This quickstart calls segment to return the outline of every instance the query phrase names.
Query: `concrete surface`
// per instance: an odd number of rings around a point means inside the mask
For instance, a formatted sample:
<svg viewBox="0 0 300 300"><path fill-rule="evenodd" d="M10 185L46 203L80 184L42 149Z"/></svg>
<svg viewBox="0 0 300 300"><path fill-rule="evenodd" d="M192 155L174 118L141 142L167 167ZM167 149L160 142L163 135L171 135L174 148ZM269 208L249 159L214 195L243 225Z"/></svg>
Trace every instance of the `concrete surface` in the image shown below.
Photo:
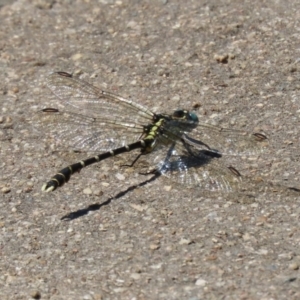
<svg viewBox="0 0 300 300"><path fill-rule="evenodd" d="M253 1L194 1L164 0L141 1L111 0L62 1L24 0L0 3L0 198L0 299L7 299L300 299L300 263L299 194L282 186L299 187L299 138L300 88L299 80L300 58L300 4L293 0ZM61 168L83 156L52 151L43 139L48 133L27 125L39 107L47 107L53 98L45 86L45 77L54 70L75 73L95 85L132 99L156 111L165 112L178 108L196 109L199 117L212 123L236 129L265 132L269 136L270 147L267 153L246 163L240 162L237 168L254 180L248 191L254 196L251 201L243 200L243 193L215 193L177 185L161 177L154 180L141 176L133 170L124 170L119 167L123 158L107 161L74 175L70 182L55 192L43 195L41 185Z"/></svg>

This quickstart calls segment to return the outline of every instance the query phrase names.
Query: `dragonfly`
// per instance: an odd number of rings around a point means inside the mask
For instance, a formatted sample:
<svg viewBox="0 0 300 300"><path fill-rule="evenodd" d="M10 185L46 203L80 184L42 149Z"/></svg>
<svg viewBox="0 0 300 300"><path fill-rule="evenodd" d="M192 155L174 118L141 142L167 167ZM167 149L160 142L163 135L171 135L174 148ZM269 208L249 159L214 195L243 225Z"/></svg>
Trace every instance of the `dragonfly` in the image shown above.
<svg viewBox="0 0 300 300"><path fill-rule="evenodd" d="M232 165L224 164L223 157L230 155L250 155L263 151L267 144L268 139L265 133L231 129L212 125L200 121L196 113L188 110L178 109L170 113L155 113L143 105L101 89L66 72L57 72L51 74L47 79L46 84L59 101L57 107L47 107L37 112L39 121L45 128L46 133L54 137L57 142L73 149L100 153L65 167L59 171L41 187L44 192L51 192L62 186L69 181L72 175L79 172L85 167L128 152L136 152L136 157L129 165L133 167L141 157L150 157L154 168L148 173L154 173L166 176L172 180L188 186L197 186L205 190L218 191L233 191L239 189L239 185L243 178L242 174Z"/></svg>

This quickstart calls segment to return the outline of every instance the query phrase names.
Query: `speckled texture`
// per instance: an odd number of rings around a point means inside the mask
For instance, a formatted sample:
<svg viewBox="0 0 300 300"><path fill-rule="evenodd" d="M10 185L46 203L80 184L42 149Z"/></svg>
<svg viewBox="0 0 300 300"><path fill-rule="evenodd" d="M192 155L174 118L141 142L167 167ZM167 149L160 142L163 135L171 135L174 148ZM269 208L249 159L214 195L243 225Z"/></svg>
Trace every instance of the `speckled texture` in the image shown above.
<svg viewBox="0 0 300 300"><path fill-rule="evenodd" d="M286 299L300 299L299 269L300 265L299 193L269 186L266 181L299 188L299 172L300 54L300 5L294 0L262 1L182 1L176 0L122 1L61 1L22 1L0 3L0 214L0 299L7 299ZM50 194L40 193L41 185L62 167L77 160L76 156L51 151L41 138L41 133L22 123L40 106L46 106L51 96L45 87L45 77L52 71L64 71L77 74L96 85L138 101L155 111L197 107L198 117L210 119L211 123L250 130L263 130L270 138L270 152L250 164L236 166L239 170L253 172L257 181L260 177L266 188L251 187L250 192L256 197L244 201L242 193L220 194L177 186L165 179L139 176L134 170L119 168L123 158L104 162L75 175L67 185Z"/></svg>

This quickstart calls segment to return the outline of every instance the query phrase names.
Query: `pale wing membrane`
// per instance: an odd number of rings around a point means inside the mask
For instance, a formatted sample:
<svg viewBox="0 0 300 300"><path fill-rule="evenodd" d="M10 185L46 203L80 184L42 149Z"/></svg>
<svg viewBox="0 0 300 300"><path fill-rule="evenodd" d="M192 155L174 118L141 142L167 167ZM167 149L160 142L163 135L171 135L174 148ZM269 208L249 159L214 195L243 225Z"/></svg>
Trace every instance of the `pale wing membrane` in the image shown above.
<svg viewBox="0 0 300 300"><path fill-rule="evenodd" d="M35 124L44 127L43 131L48 133L48 135L53 137L57 145L61 145L68 146L75 150L94 151L106 151L132 143L139 139L143 130L143 126L131 123L121 124L120 122L116 123L109 120L94 118L71 112L66 111L62 112L53 112L41 111L36 114Z"/></svg>
<svg viewBox="0 0 300 300"><path fill-rule="evenodd" d="M238 155L243 154L252 155L257 154L262 151L263 142L267 137L258 135L258 136L242 131L235 131L205 124L201 124L190 132L183 133L185 120L180 124L171 124L171 121L163 130L163 134L159 136L159 140L158 145L168 145L168 152L163 151L161 147L154 148L155 161L157 165L157 171L175 182L189 186L197 186L209 191L221 191L230 192L234 190L239 190L247 184L245 178L232 166L227 163L226 155ZM197 140L193 134L196 129ZM204 130L205 128L210 134L206 133ZM193 137L189 137L191 132ZM251 153L248 148L250 146ZM216 138L213 137L216 133ZM225 142L225 147L222 146Z"/></svg>
<svg viewBox="0 0 300 300"><path fill-rule="evenodd" d="M154 114L143 106L121 97L101 90L79 79L67 76L62 76L61 73L53 73L48 78L47 85L54 94L61 100L60 105L65 106L69 110L97 119L100 119L99 124L105 123L108 130L115 128L117 129L117 124L119 123L120 134L112 132L111 137L113 140L115 134L117 139L122 137L124 142L128 140L124 136L121 128L124 126L127 132L127 127L131 128L135 124L147 125L151 123ZM191 140L196 140L225 155L255 155L263 151L267 143L266 139L262 140L254 134L245 131L233 130L215 126L204 123L199 123L196 129L189 133ZM182 135L186 129L186 120L178 121L173 124L178 136ZM94 126L92 126L93 131L91 139L96 138L99 133L104 134L103 130L97 132L96 121ZM123 145L123 142L120 143L116 142L110 145ZM95 145L93 149L103 149ZM168 129L174 135L174 129ZM92 144L90 140L84 144ZM169 127L173 125L171 121ZM84 137L89 139L89 135ZM71 117L69 122L72 122ZM105 147L104 149L110 149Z"/></svg>
<svg viewBox="0 0 300 300"><path fill-rule="evenodd" d="M196 127L188 120L171 120L164 127L165 134L177 140L183 137L186 142L199 149L203 148L213 150L223 154L221 155L231 155L240 156L244 155L249 156L253 156L263 152L268 147L268 139L264 134L258 133L253 133L241 130L234 130L226 128L198 122Z"/></svg>
<svg viewBox="0 0 300 300"><path fill-rule="evenodd" d="M168 150L166 155L166 147L164 150L159 147L153 152L154 160L157 164L157 171L171 180L178 183L188 186L196 186L205 190L230 192L234 190L238 190L242 180L241 174L230 166L225 165L220 153L211 152L203 147L203 149L198 149L190 145L185 145L179 141L171 143L167 135L159 137L160 141L160 145L169 145Z"/></svg>
<svg viewBox="0 0 300 300"><path fill-rule="evenodd" d="M108 92L103 91L82 80L64 75L66 73L54 73L49 76L47 80L47 85L52 92L61 100L60 105L64 106L67 111L73 111L91 117L109 120L111 122L119 122L123 124L130 123L145 124L150 123L154 114L144 107L138 104L126 99Z"/></svg>
<svg viewBox="0 0 300 300"><path fill-rule="evenodd" d="M203 123L199 123L196 129L189 133L189 138L200 141L208 145L212 149L217 150L224 155L256 155L264 151L268 145L268 141L266 137L262 134L256 133L251 133L246 131L238 130L233 130L225 128L215 126Z"/></svg>

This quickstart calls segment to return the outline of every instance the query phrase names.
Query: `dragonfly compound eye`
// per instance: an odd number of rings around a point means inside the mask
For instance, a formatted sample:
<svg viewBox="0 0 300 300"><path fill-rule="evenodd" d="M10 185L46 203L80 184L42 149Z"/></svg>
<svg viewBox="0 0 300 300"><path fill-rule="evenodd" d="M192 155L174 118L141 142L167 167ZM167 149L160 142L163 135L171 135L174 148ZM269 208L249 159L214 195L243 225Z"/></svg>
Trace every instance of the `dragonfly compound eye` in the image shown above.
<svg viewBox="0 0 300 300"><path fill-rule="evenodd" d="M182 110L177 110L173 112L173 117L179 119L185 118L186 115L186 111Z"/></svg>

